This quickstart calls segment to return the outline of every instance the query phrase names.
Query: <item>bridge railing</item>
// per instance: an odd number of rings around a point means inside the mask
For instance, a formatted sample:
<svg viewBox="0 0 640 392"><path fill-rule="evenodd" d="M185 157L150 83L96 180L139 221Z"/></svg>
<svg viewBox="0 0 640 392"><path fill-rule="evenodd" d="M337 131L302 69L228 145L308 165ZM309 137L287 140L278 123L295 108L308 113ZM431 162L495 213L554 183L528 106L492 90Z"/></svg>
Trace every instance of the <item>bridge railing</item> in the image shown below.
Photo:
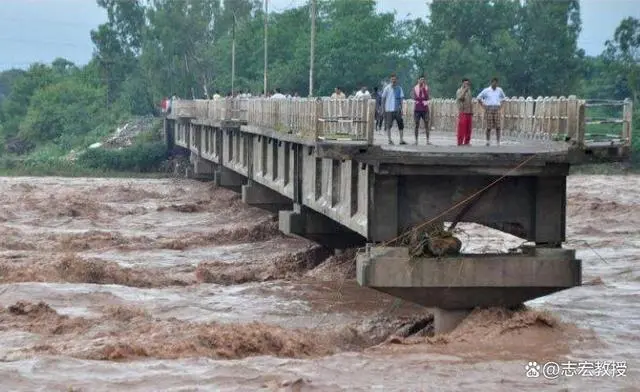
<svg viewBox="0 0 640 392"><path fill-rule="evenodd" d="M375 118L375 100L312 98L273 99L257 98L202 100L179 100L175 102L173 110L176 116L195 117L202 121L213 121L234 120L243 121L250 125L296 135L311 140L343 139L373 142ZM543 140L564 140L568 138L581 144L588 140L587 127L590 123L585 112L592 104L575 96L565 97L513 97L506 100L500 114L501 127L504 136L520 139ZM455 134L458 116L457 100L439 98L430 100L430 129ZM622 118L599 120L621 125L617 135L608 134L610 140L615 140L624 145L630 145L632 126L631 122L632 102L628 101L611 101L623 107ZM415 126L413 114L415 101L406 99L403 104L405 127L409 130ZM486 128L486 117L478 103L474 100L474 110L473 127L477 132Z"/></svg>
<svg viewBox="0 0 640 392"><path fill-rule="evenodd" d="M542 140L551 140L569 137L574 140L581 141L583 133L581 126L581 109L584 105L584 101L572 96L567 98L563 97L541 97L535 98L514 97L506 99L500 112L500 122L503 136L519 139ZM430 117L432 129L447 132L456 132L458 113L458 107L456 99L432 99L430 103ZM486 128L487 120L484 111L476 100L473 100L473 131L480 132ZM413 116L409 116L408 113L413 113L413 101L407 101L405 106L407 125L413 127Z"/></svg>
<svg viewBox="0 0 640 392"><path fill-rule="evenodd" d="M534 98L514 97L506 99L500 112L500 122L503 136L519 139L540 140L553 140L569 138L579 142L583 142L584 130L584 109L585 101L573 96L567 97L542 97ZM453 99L432 99L430 103L430 111L431 129L447 132L456 132L458 113L457 101ZM487 121L484 111L475 99L473 105L473 130L479 132L486 129ZM404 106L406 126L414 128L413 115L412 117L414 101L407 101Z"/></svg>
<svg viewBox="0 0 640 392"><path fill-rule="evenodd" d="M585 143L591 144L606 143L615 143L629 146L631 142L632 132L633 103L630 99L622 100L611 100L591 99L586 101L585 106L585 132L584 137Z"/></svg>
<svg viewBox="0 0 640 392"><path fill-rule="evenodd" d="M294 134L309 140L330 139L366 140L373 135L375 101L371 100L308 98L276 99L241 98L237 99L199 100L179 100L174 102L172 111L176 117L194 117L202 121L219 121L232 120L243 121L250 125L274 130L278 132Z"/></svg>

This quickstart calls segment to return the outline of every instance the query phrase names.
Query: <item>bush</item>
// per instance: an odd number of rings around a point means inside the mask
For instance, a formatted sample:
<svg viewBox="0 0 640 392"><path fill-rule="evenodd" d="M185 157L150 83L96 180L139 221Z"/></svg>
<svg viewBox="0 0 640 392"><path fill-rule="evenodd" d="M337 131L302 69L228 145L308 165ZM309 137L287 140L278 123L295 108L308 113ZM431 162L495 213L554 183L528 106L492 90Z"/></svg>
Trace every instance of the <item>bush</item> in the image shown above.
<svg viewBox="0 0 640 392"><path fill-rule="evenodd" d="M150 142L133 145L129 147L118 150L97 148L88 150L78 157L77 164L89 168L107 170L146 172L157 171L163 161L167 159L168 155L166 145L162 142Z"/></svg>
<svg viewBox="0 0 640 392"><path fill-rule="evenodd" d="M86 134L98 124L103 123L108 112L104 107L104 92L100 89L96 89L82 84L74 80L66 80L59 83L53 84L41 89L37 90L31 98L28 110L20 125L19 137L24 140L32 142L45 142L52 141L62 136L66 137L68 143L72 139Z"/></svg>

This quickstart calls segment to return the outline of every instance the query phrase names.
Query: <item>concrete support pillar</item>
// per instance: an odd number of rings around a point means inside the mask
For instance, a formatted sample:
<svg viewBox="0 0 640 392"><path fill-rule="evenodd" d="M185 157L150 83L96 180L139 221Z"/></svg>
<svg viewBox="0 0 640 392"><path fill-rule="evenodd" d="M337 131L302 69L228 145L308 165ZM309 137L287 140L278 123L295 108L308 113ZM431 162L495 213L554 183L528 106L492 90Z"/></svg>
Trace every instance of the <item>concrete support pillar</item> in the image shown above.
<svg viewBox="0 0 640 392"><path fill-rule="evenodd" d="M241 186L245 184L247 180L244 176L233 171L221 165L218 165L218 169L215 174L215 184L218 186L226 187L238 192L242 191L241 190Z"/></svg>
<svg viewBox="0 0 640 392"><path fill-rule="evenodd" d="M550 177L537 177L535 180L535 202L533 210L533 233L535 243L540 246L561 247L561 243L565 241L566 215L566 177L562 176L554 176Z"/></svg>
<svg viewBox="0 0 640 392"><path fill-rule="evenodd" d="M212 162L197 156L196 154L192 152L190 157L190 161L193 166L193 174L195 178L214 179L216 170L216 165Z"/></svg>
<svg viewBox="0 0 640 392"><path fill-rule="evenodd" d="M366 242L365 238L330 219L314 211L296 203L293 206L293 211L279 211L279 228L284 234L304 237L320 244L328 248L341 249L358 246L362 246Z"/></svg>
<svg viewBox="0 0 640 392"><path fill-rule="evenodd" d="M170 120L165 117L163 121L163 138L169 152L173 151L175 144L174 121Z"/></svg>
<svg viewBox="0 0 640 392"><path fill-rule="evenodd" d="M293 175L292 181L293 183L293 201L296 203L303 203L303 176L304 170L303 163L304 161L303 156L305 148L309 148L299 144L293 144L292 152L293 158L292 157Z"/></svg>
<svg viewBox="0 0 640 392"><path fill-rule="evenodd" d="M398 233L398 176L377 175L371 171L369 174L369 184L368 223L369 239L373 242L379 242L391 240L397 237Z"/></svg>
<svg viewBox="0 0 640 392"><path fill-rule="evenodd" d="M439 334L448 333L452 331L470 314L471 310L448 310L437 308L433 309L434 315L434 333Z"/></svg>
<svg viewBox="0 0 640 392"><path fill-rule="evenodd" d="M279 193L272 190L265 186L255 182L249 178L247 185L242 185L242 201L246 204L274 212L277 212L281 210L288 210L292 209L292 201Z"/></svg>

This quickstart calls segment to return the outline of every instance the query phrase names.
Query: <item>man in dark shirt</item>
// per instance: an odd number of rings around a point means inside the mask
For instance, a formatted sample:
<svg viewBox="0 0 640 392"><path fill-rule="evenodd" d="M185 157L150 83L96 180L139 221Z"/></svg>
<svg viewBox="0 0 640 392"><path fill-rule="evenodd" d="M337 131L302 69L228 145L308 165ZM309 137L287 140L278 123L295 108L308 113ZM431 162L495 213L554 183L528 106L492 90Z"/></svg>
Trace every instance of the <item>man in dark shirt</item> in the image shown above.
<svg viewBox="0 0 640 392"><path fill-rule="evenodd" d="M429 138L429 111L428 102L430 98L429 95L429 90L424 77L420 77L417 84L413 89L412 96L415 102L414 111L415 133L415 143L417 146L418 142L420 120L422 119L425 125L426 137L426 143L430 145Z"/></svg>
<svg viewBox="0 0 640 392"><path fill-rule="evenodd" d="M379 132L380 131L382 130L383 118L384 118L383 113L384 113L382 103L382 96L380 92L378 86L374 87L374 93L373 95L376 102L375 112L376 128Z"/></svg>

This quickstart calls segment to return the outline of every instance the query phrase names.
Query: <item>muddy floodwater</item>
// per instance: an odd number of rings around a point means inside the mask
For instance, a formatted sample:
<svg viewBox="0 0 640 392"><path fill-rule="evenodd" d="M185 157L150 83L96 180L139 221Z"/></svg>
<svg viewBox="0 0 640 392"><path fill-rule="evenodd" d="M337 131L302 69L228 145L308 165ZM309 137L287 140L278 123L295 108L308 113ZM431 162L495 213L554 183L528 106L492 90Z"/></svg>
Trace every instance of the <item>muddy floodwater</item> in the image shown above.
<svg viewBox="0 0 640 392"><path fill-rule="evenodd" d="M583 264L583 286L532 301L519 311L491 309L474 312L451 334L433 336L429 310L356 285L353 250L336 256L310 242L280 235L274 215L243 205L236 193L192 180L147 180L43 178L0 178L0 391L478 391L640 390L640 176L571 176L568 181L567 247L575 248ZM464 250L505 252L522 244L520 239L475 225L460 225ZM614 372L583 371L581 375L552 378L526 376L525 366L534 361L541 366L549 362L595 365L598 360L619 362Z"/></svg>

